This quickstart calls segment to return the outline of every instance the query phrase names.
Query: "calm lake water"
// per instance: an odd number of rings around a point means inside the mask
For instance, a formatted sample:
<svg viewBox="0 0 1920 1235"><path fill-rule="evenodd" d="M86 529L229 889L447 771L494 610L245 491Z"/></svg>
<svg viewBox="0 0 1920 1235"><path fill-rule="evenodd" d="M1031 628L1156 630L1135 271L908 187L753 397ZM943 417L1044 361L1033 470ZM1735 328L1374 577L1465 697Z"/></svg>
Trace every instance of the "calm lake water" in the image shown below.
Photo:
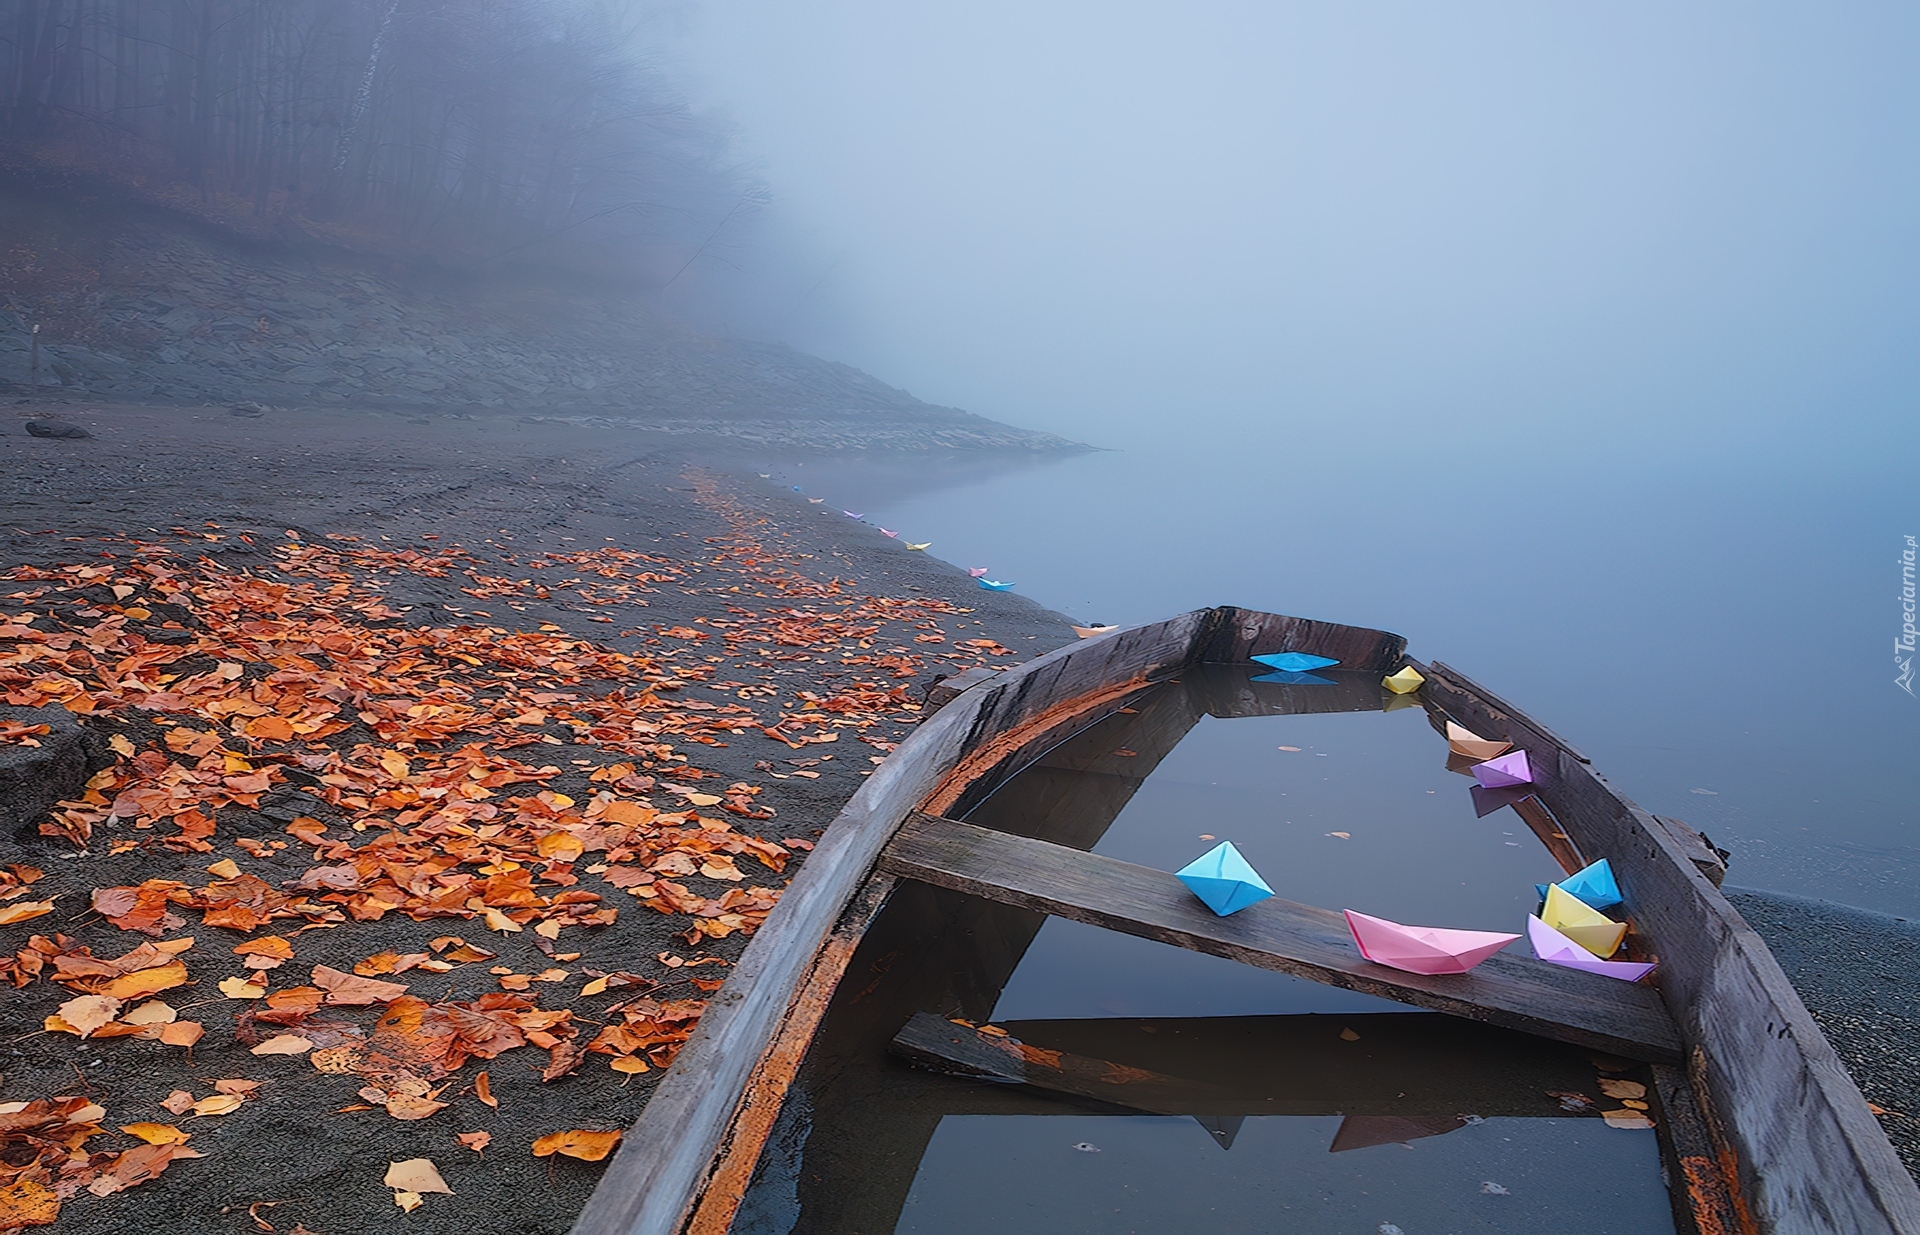
<svg viewBox="0 0 1920 1235"><path fill-rule="evenodd" d="M1136 623L1223 603L1393 630L1409 638L1411 655L1455 666L1559 732L1642 807L1690 822L1733 853L1729 882L1829 898L1905 916L1920 911L1920 848L1912 825L1920 808L1920 702L1894 685L1901 548L1920 528L1919 487L1891 444L1883 457L1834 447L1817 434L1762 445L1672 446L1651 429L1626 442L1576 444L1570 437L1519 430L1413 443L1270 426L1254 439L1198 445L1204 412L1189 435L1046 463L967 472L877 461L786 463L760 469L915 539L934 541L933 554L1017 582L1019 593L1085 621Z"/></svg>

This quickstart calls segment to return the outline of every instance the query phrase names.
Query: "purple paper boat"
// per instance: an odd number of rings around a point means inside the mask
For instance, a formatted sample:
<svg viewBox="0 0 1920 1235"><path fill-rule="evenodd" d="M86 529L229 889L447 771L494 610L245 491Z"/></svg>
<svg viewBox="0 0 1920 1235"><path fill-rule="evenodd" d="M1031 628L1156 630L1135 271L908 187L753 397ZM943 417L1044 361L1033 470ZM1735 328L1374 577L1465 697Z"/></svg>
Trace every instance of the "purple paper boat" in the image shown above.
<svg viewBox="0 0 1920 1235"><path fill-rule="evenodd" d="M1371 962L1409 972L1432 975L1464 973L1520 937L1516 934L1414 926L1409 926L1346 909L1345 916L1360 953Z"/></svg>
<svg viewBox="0 0 1920 1235"><path fill-rule="evenodd" d="M1472 772L1481 785L1487 788L1499 788L1533 783L1531 770L1524 750L1517 750L1474 766Z"/></svg>
<svg viewBox="0 0 1920 1235"><path fill-rule="evenodd" d="M1653 963L1602 960L1576 942L1549 926L1537 916L1529 915L1528 926L1529 941L1536 956L1546 962L1630 982L1638 982L1656 967Z"/></svg>

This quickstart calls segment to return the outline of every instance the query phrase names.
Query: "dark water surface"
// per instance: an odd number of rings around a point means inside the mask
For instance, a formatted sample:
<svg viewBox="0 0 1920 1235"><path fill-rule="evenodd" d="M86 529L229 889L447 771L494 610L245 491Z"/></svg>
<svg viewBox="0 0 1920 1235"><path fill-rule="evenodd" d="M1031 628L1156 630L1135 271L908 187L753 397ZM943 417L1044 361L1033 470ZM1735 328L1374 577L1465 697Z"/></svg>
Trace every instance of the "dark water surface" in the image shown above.
<svg viewBox="0 0 1920 1235"><path fill-rule="evenodd" d="M756 1235L861 1232L1325 1232L1661 1232L1673 1229L1655 1134L1568 1114L1561 1098L1580 1093L1604 1106L1600 1069L1626 1066L1562 1044L1434 1014L1209 956L908 883L900 886L861 944L785 1108L735 1230ZM1420 924L1523 932L1537 882L1559 877L1559 868L1510 809L1480 817L1423 709L1382 692L1375 675L1325 671L1325 686L1253 682L1258 670L1222 665L1147 689L1045 753L987 797L954 808L970 822L1170 870L1230 838L1283 897ZM994 1023L1028 1046L1086 1060L1103 1076L1157 1074L1156 1089L1103 1091L1127 1106L909 1068L887 1045L917 1012Z"/></svg>
<svg viewBox="0 0 1920 1235"><path fill-rule="evenodd" d="M1912 828L1920 801L1920 702L1894 685L1893 644L1900 630L1898 553L1920 524L1915 482L1893 447L1880 461L1839 451L1819 432L1757 446L1730 437L1725 452L1669 443L1656 427L1615 442L1514 430L1416 442L1267 424L1252 438L1198 444L1173 415L1167 441L993 472L822 462L761 468L885 526L934 543L931 553L1018 582L1020 593L1086 621L1138 623L1223 603L1392 630L1409 637L1411 654L1455 666L1562 734L1642 807L1690 822L1733 853L1730 882L1828 898L1905 916L1920 909L1920 849ZM1198 411L1196 431L1217 418Z"/></svg>

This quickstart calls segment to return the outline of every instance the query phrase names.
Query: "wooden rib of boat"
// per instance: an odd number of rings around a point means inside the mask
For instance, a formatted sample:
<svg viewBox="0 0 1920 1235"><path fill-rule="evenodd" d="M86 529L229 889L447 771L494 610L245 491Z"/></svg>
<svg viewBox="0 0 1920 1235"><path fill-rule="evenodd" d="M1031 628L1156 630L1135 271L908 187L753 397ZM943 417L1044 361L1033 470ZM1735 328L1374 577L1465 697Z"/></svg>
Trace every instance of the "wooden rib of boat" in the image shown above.
<svg viewBox="0 0 1920 1235"><path fill-rule="evenodd" d="M1644 811L1619 793L1568 743L1448 666L1410 661L1399 635L1235 608L1214 608L1086 639L1002 673L949 680L944 703L881 765L826 831L635 1124L574 1228L577 1235L723 1235L854 949L900 880L928 883L1008 906L1066 916L1460 1016L1614 1052L1650 1068L1659 1134L1680 1230L1703 1234L1920 1235L1920 1191L1771 953L1718 890L1719 856L1690 828ZM1326 910L1272 901L1220 920L1177 893L1173 877L1084 852L1089 847L983 829L952 819L1069 735L1115 711L1132 695L1206 663L1243 664L1255 653L1309 652L1379 676L1412 664L1427 680L1412 697L1356 687L1295 687L1294 712L1422 705L1437 730L1449 721L1527 752L1536 793L1511 804L1569 874L1597 857L1609 858L1632 912L1637 947L1660 964L1650 987L1499 956L1466 975L1419 977L1360 961ZM912 1058L943 1052L956 1071L993 1067L994 1046L914 1020L893 1046ZM1158 1076L1159 1107L1228 1102L1200 1086ZM1056 1092L1096 1092L1070 1068L1055 1075L1016 1078Z"/></svg>

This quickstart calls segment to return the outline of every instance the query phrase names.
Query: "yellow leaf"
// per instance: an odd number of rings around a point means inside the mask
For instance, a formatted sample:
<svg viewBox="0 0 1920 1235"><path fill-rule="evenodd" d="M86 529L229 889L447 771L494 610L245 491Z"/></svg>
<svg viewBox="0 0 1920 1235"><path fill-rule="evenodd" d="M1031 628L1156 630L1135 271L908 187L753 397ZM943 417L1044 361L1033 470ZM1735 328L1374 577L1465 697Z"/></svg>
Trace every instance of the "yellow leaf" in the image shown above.
<svg viewBox="0 0 1920 1235"><path fill-rule="evenodd" d="M267 991L265 985L257 985L242 977L232 977L219 981L218 988L221 993L232 999L257 999L266 995Z"/></svg>
<svg viewBox="0 0 1920 1235"><path fill-rule="evenodd" d="M191 1108L193 1114L197 1116L210 1116L227 1114L239 1108L245 1100L238 1095L221 1093L198 1100Z"/></svg>
<svg viewBox="0 0 1920 1235"><path fill-rule="evenodd" d="M136 971L114 979L103 988L101 993L120 1000L130 1000L143 997L186 984L190 978L185 964L176 960L164 965Z"/></svg>
<svg viewBox="0 0 1920 1235"><path fill-rule="evenodd" d="M403 780L409 775L410 765L407 759L395 752L389 751L384 753L378 758L381 766L393 779Z"/></svg>
<svg viewBox="0 0 1920 1235"><path fill-rule="evenodd" d="M110 748L122 756L131 758L136 754L136 750L131 741L124 734L115 734L109 741Z"/></svg>
<svg viewBox="0 0 1920 1235"><path fill-rule="evenodd" d="M538 1139L532 1144L532 1153L538 1157L546 1157L557 1153L585 1161L600 1161L609 1154L621 1139L622 1134L619 1130L603 1131L576 1129L553 1133Z"/></svg>
<svg viewBox="0 0 1920 1235"><path fill-rule="evenodd" d="M1602 1117L1608 1126L1617 1129L1648 1129L1654 1126L1653 1121L1645 1114L1637 1110L1619 1109L1602 1111Z"/></svg>
<svg viewBox="0 0 1920 1235"><path fill-rule="evenodd" d="M702 793L691 793L686 795L686 800L689 804L700 807L707 807L717 805L722 801L720 796Z"/></svg>
<svg viewBox="0 0 1920 1235"><path fill-rule="evenodd" d="M447 1186L432 1161L423 1157L397 1162L391 1162L384 1178L385 1186L404 1192L452 1195L452 1189Z"/></svg>
<svg viewBox="0 0 1920 1235"><path fill-rule="evenodd" d="M207 872L213 874L222 879L237 879L241 873L240 868L230 859L221 859L206 868Z"/></svg>
<svg viewBox="0 0 1920 1235"><path fill-rule="evenodd" d="M279 1055L297 1055L312 1050L313 1042L305 1037L289 1034L281 1034L268 1039L253 1047L250 1052L256 1056Z"/></svg>
<svg viewBox="0 0 1920 1235"><path fill-rule="evenodd" d="M424 1203L421 1194L411 1191L395 1191L394 1200L397 1206L405 1212L409 1213Z"/></svg>
<svg viewBox="0 0 1920 1235"><path fill-rule="evenodd" d="M190 1135L171 1125L148 1122L140 1122L120 1127L122 1132L135 1136L149 1144L162 1145L167 1144L182 1143L189 1139Z"/></svg>
<svg viewBox="0 0 1920 1235"><path fill-rule="evenodd" d="M489 929L501 932L521 932L523 928L497 909L489 907L484 912L484 919Z"/></svg>
<svg viewBox="0 0 1920 1235"><path fill-rule="evenodd" d="M48 914L53 910L56 897L45 901L19 903L0 909L0 925L8 925L33 919Z"/></svg>
<svg viewBox="0 0 1920 1235"><path fill-rule="evenodd" d="M560 921L553 919L545 919L534 926L534 932L538 935L549 940L558 939L562 926Z"/></svg>
<svg viewBox="0 0 1920 1235"><path fill-rule="evenodd" d="M1643 1099L1648 1090L1644 1084L1624 1079L1607 1077L1599 1079L1598 1086L1604 1094L1619 1099Z"/></svg>
<svg viewBox="0 0 1920 1235"><path fill-rule="evenodd" d="M646 1061L635 1055L613 1057L610 1061L610 1066L614 1071L630 1075L647 1072L651 1069Z"/></svg>
<svg viewBox="0 0 1920 1235"><path fill-rule="evenodd" d="M584 985L580 993L583 997L602 993L607 989L609 980L605 976L591 980Z"/></svg>

